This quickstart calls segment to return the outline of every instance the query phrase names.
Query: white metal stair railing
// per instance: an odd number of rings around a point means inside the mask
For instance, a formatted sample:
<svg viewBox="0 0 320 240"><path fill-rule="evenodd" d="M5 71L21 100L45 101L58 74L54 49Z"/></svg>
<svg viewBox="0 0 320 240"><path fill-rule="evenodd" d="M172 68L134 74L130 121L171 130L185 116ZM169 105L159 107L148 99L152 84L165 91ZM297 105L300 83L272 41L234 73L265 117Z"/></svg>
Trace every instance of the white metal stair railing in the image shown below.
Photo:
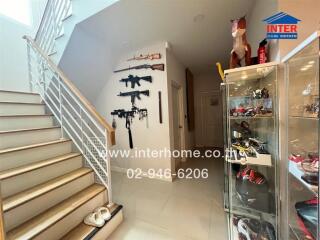
<svg viewBox="0 0 320 240"><path fill-rule="evenodd" d="M51 60L31 37L24 36L27 42L28 61L30 84L33 92L38 92L47 106L54 115L61 126L62 134L66 133L73 141L84 157L87 165L93 169L95 173L96 180L107 188L108 193L109 203L112 204L112 190L111 177L110 158L108 154L108 149L115 144L115 131L95 109L73 84Z"/></svg>
<svg viewBox="0 0 320 240"><path fill-rule="evenodd" d="M47 0L47 3L41 21L40 25L36 34L35 41L44 52L49 56L55 52L55 45L56 39L64 34L63 21L67 18L72 15L72 4L71 0Z"/></svg>

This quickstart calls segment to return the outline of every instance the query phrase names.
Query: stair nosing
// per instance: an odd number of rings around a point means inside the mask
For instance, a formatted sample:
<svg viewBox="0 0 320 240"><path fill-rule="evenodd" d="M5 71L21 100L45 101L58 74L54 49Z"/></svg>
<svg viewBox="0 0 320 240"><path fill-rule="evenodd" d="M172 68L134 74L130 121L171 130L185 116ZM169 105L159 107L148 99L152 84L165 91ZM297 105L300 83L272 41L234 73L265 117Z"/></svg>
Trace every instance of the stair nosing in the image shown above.
<svg viewBox="0 0 320 240"><path fill-rule="evenodd" d="M27 150L40 147L52 145L67 142L71 142L71 139L61 139L53 141L52 141L40 143L29 145L24 146L20 147L13 148L9 148L1 150L0 151L0 155L2 154L6 154L19 151Z"/></svg>
<svg viewBox="0 0 320 240"><path fill-rule="evenodd" d="M94 171L93 170L89 168L81 167L83 168L80 168L50 180L18 193L3 199L3 212L7 212L24 204L42 196L66 185L86 175L90 174ZM29 195L32 195L31 191L36 192L41 192L37 194L35 194L29 198L19 202L18 204L6 208L7 202L14 197L18 196L19 195L25 194L29 192ZM52 185L51 188L42 191L39 189L43 189L45 188L49 186L47 185ZM74 175L76 176L71 176Z"/></svg>
<svg viewBox="0 0 320 240"><path fill-rule="evenodd" d="M16 91L4 90L0 90L0 92L11 93L21 94L32 95L36 95L40 96L40 94L36 93L24 92Z"/></svg>
<svg viewBox="0 0 320 240"><path fill-rule="evenodd" d="M28 165L15 168L6 170L0 172L0 180L4 180L7 179L24 174L29 172L59 163L65 161L69 160L76 157L83 156L79 153L69 153L71 154L67 154L53 158L48 159L36 162ZM7 175L5 176L2 175Z"/></svg>
<svg viewBox="0 0 320 240"><path fill-rule="evenodd" d="M52 127L35 128L25 129L12 130L0 131L0 135L3 134L17 133L22 132L27 132L31 131L29 132L36 131L49 130L53 129L62 128L59 126L54 126Z"/></svg>
<svg viewBox="0 0 320 240"><path fill-rule="evenodd" d="M21 105L32 105L39 106L37 105L41 106L45 106L45 104L43 103L33 103L19 102L12 102L0 101L0 104L6 104Z"/></svg>
<svg viewBox="0 0 320 240"><path fill-rule="evenodd" d="M30 237L28 233L30 230L24 233L19 235L20 237L24 235L28 235L28 237L33 238L34 238L42 233L47 229L48 229L56 224L61 220L71 214L85 204L97 196L101 193L107 189L103 186L95 183L83 190L75 194L69 198L62 202L52 207L47 210L15 228L9 231L7 234L8 239L12 239L13 232L22 227L33 221L36 221L36 219L46 215L48 212L53 211L57 211L58 210L54 208L58 208L60 207L64 204L69 203L72 207L73 208L68 211L67 211L59 216L55 219L53 219L51 223L43 224L48 226L44 226L31 236ZM84 192L89 191L90 188L97 188L95 189L91 190L95 192L92 196L88 197L76 205L74 204L72 205L72 202L74 202L76 198L84 198L80 196ZM57 214L52 214L51 219L52 217ZM35 225L39 227L40 224ZM99 187L101 188L99 190L98 187ZM32 228L35 229L35 227Z"/></svg>
<svg viewBox="0 0 320 240"><path fill-rule="evenodd" d="M51 114L36 114L32 115L0 115L0 118L6 118L21 117L19 118L23 117L27 118L28 117L52 117L55 115Z"/></svg>

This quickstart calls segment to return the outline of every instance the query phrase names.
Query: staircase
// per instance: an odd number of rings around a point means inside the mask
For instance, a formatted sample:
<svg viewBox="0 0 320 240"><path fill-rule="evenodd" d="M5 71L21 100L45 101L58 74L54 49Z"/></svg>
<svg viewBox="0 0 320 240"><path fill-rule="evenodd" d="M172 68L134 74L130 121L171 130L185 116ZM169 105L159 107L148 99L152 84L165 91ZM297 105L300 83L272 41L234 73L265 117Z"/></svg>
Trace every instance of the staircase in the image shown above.
<svg viewBox="0 0 320 240"><path fill-rule="evenodd" d="M112 218L100 229L82 224L84 217L98 207L109 205L108 191L105 185L97 183L94 170L84 165L86 159L74 146L72 141L64 134L60 125L53 115L49 113L47 106L39 94L4 91L0 91L0 171L1 193L3 208L4 229L8 240L47 239L106 239L122 221L122 207L115 204L111 205ZM1 226L1 213L0 215L0 228Z"/></svg>

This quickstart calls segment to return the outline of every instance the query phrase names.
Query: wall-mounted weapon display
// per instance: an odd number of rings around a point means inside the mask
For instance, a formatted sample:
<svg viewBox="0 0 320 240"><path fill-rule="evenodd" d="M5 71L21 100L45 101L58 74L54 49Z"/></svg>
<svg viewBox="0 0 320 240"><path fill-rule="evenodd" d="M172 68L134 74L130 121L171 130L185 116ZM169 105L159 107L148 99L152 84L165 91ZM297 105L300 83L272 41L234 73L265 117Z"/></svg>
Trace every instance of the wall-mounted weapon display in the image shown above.
<svg viewBox="0 0 320 240"><path fill-rule="evenodd" d="M114 71L114 73L118 73L119 72L131 70L135 69L136 70L143 69L147 69L163 71L165 70L165 65L163 64L155 64L151 65L147 64L142 64L144 65L140 65L136 66L123 69Z"/></svg>
<svg viewBox="0 0 320 240"><path fill-rule="evenodd" d="M137 76L134 77L133 75L129 75L128 78L125 78L118 81L123 82L124 82L127 88L128 86L128 82L132 83L131 84L131 88L135 88L135 85L141 86L140 81L141 80L142 80L152 83L152 77L150 76L139 77Z"/></svg>
<svg viewBox="0 0 320 240"><path fill-rule="evenodd" d="M113 110L115 111L111 112L111 115L116 116L118 116L120 118L125 118L126 121L125 126L126 127L128 131L129 142L129 146L132 150L133 148L133 142L131 130L131 126L132 120L134 117L135 112L133 111L126 111L123 109Z"/></svg>
<svg viewBox="0 0 320 240"><path fill-rule="evenodd" d="M135 100L136 98L140 100L141 100L141 96L139 95L143 95L148 96L150 95L150 91L148 90L144 90L146 91L137 91L125 92L121 92L116 96L126 97L130 96L131 98L132 107L133 106L135 106Z"/></svg>
<svg viewBox="0 0 320 240"><path fill-rule="evenodd" d="M161 125L163 123L162 116L162 102L161 91L158 92L159 106L159 121Z"/></svg>
<svg viewBox="0 0 320 240"><path fill-rule="evenodd" d="M146 119L146 127L149 128L148 114L148 110L146 108L140 109L134 106L132 107L132 111L135 111L136 115L137 113L139 117L139 121L140 120Z"/></svg>
<svg viewBox="0 0 320 240"><path fill-rule="evenodd" d="M148 110L144 108L145 109L140 109L136 107L133 107L132 110L128 111L126 111L123 109L114 110L111 114L113 117L115 123L115 116L120 117L118 118L123 118L126 120L125 125L125 126L128 131L129 145L130 149L133 149L133 141L131 129L131 125L136 114L138 114L139 118L139 120L144 120L142 119L146 118L147 126L148 128Z"/></svg>
<svg viewBox="0 0 320 240"><path fill-rule="evenodd" d="M154 60L161 59L161 54L159 53L155 53L151 54L145 54L147 55L140 54L138 57L134 56L134 57L127 60L127 61L140 60Z"/></svg>

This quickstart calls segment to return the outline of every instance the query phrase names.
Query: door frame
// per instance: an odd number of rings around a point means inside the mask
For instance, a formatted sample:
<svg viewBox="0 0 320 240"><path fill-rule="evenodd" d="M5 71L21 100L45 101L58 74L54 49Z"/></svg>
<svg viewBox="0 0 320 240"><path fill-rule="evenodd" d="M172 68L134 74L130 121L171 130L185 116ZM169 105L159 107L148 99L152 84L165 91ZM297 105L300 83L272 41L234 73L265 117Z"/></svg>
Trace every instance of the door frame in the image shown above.
<svg viewBox="0 0 320 240"><path fill-rule="evenodd" d="M172 88L176 88L178 91L178 98L179 116L179 126L181 126L180 131L180 151L185 150L186 145L185 138L185 128L184 109L184 103L183 92L183 88L181 84L176 81L171 81L171 86ZM184 156L180 158L182 162L186 162L187 158ZM172 93L172 90L171 91ZM172 103L173 105L173 102Z"/></svg>

